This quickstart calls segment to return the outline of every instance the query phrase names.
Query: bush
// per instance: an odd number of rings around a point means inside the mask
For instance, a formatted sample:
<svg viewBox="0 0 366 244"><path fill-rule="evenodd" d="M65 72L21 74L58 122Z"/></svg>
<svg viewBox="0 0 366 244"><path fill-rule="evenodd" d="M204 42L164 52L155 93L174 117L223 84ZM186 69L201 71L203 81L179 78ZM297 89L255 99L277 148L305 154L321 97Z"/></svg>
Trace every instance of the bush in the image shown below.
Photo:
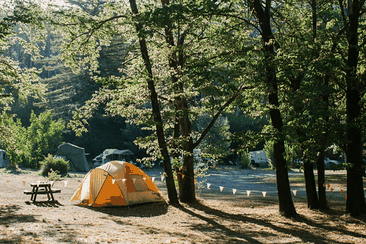
<svg viewBox="0 0 366 244"><path fill-rule="evenodd" d="M61 177L59 174L59 171L58 170L54 171L53 170L51 167L49 174L48 172L48 179L51 181L59 181Z"/></svg>
<svg viewBox="0 0 366 244"><path fill-rule="evenodd" d="M240 168L250 168L250 156L248 151L244 151L241 153L240 162Z"/></svg>
<svg viewBox="0 0 366 244"><path fill-rule="evenodd" d="M61 158L55 158L50 154L49 153L47 157L44 157L44 160L40 162L41 168L41 173L43 176L47 176L50 172L51 174L51 168L53 172L57 172L57 171L62 175L66 175L68 170L70 169L69 164L69 162Z"/></svg>

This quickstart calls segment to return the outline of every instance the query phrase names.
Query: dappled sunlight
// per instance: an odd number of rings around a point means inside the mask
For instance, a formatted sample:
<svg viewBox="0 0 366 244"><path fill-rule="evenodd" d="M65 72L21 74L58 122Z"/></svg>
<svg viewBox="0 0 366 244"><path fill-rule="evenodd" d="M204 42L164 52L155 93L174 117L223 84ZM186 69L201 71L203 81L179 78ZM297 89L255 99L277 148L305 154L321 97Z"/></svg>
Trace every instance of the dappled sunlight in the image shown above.
<svg viewBox="0 0 366 244"><path fill-rule="evenodd" d="M329 210L308 210L306 202L306 196L292 196L298 215L294 218L286 218L279 215L277 194L269 194L264 197L260 191L252 193L248 196L244 191L239 191L235 194L229 189L224 189L221 193L218 188L204 189L198 189L198 203L174 206L161 202L119 207L106 207L98 208L74 206L69 201L85 175L75 174L54 184L62 190L60 195L56 196L57 204L39 203L29 203L29 196L25 196L22 191L28 187L30 182L42 179L35 171L30 173L18 175L9 173L4 174L0 181L5 187L0 193L0 229L5 235L0 238L0 243L34 243L38 242L51 243L92 243L97 241L101 243L120 243L124 241L129 243L268 243L361 243L366 237L365 217L354 218L345 213L345 200L337 195L327 194ZM227 187L236 180L240 187L251 181L256 184L253 174L249 175L247 171L242 171L233 178L228 178L227 172L223 172L221 182L226 179ZM146 172L150 177L156 177L155 183L165 197L167 196L165 182L160 179L160 169ZM272 172L265 172L262 179L258 173L255 178L259 182L263 182ZM266 182L258 186L267 186L271 188L276 188L275 183ZM218 170L215 177L221 177ZM62 182L67 181L67 186Z"/></svg>

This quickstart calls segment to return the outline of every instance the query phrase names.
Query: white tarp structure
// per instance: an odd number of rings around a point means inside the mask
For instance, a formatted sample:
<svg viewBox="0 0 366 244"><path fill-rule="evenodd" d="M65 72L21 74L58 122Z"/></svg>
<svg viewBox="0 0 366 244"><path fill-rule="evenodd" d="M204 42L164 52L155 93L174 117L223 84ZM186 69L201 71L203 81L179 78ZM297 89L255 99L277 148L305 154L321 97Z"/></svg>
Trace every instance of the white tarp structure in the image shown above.
<svg viewBox="0 0 366 244"><path fill-rule="evenodd" d="M0 168L7 167L9 166L9 161L7 155L6 150L0 149Z"/></svg>

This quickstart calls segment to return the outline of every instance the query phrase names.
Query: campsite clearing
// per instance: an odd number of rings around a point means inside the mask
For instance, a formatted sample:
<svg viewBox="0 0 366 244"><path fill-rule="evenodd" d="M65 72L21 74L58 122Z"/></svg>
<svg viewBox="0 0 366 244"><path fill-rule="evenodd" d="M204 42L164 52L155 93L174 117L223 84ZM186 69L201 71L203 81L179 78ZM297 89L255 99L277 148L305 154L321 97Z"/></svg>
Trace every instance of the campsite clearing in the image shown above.
<svg viewBox="0 0 366 244"><path fill-rule="evenodd" d="M325 211L315 211L307 209L305 196L299 194L293 198L299 217L290 219L279 216L276 194L269 194L265 197L254 193L275 188L275 177L273 172L264 170L243 170L224 167L210 171L211 175L198 191L200 202L192 205L183 204L179 207L171 206L161 203L145 204L127 207L94 208L75 206L70 203L70 199L84 177L85 173L70 174L71 177L55 182L54 187L62 189L62 193L57 195L58 204L41 203L37 204L27 203L30 197L23 194L23 190L29 187L29 182L44 181L44 177L38 175L37 171L23 169L16 172L9 172L5 169L0 169L0 183L2 187L0 194L0 243L364 243L366 237L365 216L358 218L353 218L345 213L345 200L339 192L334 191L332 196L327 190L331 210ZM155 183L166 197L165 185L161 180L160 175L162 168L146 171L149 176L155 177ZM337 176L331 177L331 187L338 189L344 186L344 176L341 171ZM299 191L303 185L300 173L289 174L294 180L289 179ZM250 186L257 187L250 196L246 195L245 189ZM209 191L206 186L208 182L212 184ZM221 193L219 187L224 183L224 188ZM234 186L237 192L233 194Z"/></svg>

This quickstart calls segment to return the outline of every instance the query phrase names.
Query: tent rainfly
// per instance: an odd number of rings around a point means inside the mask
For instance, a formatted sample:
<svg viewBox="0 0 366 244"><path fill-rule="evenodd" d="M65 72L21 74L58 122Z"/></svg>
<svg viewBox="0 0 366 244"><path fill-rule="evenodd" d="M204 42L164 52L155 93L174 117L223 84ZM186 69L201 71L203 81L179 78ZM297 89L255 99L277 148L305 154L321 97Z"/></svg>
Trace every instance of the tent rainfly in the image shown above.
<svg viewBox="0 0 366 244"><path fill-rule="evenodd" d="M119 161L111 161L88 172L71 199L71 201L79 205L88 205L93 207L112 206L124 206L152 202L160 202L165 200L160 191L150 178L141 169L130 163Z"/></svg>
<svg viewBox="0 0 366 244"><path fill-rule="evenodd" d="M56 153L56 156L66 156L66 158L69 162L70 167L71 171L82 172L86 172L90 170L85 155L85 149L77 146L70 143L65 143L60 145Z"/></svg>

